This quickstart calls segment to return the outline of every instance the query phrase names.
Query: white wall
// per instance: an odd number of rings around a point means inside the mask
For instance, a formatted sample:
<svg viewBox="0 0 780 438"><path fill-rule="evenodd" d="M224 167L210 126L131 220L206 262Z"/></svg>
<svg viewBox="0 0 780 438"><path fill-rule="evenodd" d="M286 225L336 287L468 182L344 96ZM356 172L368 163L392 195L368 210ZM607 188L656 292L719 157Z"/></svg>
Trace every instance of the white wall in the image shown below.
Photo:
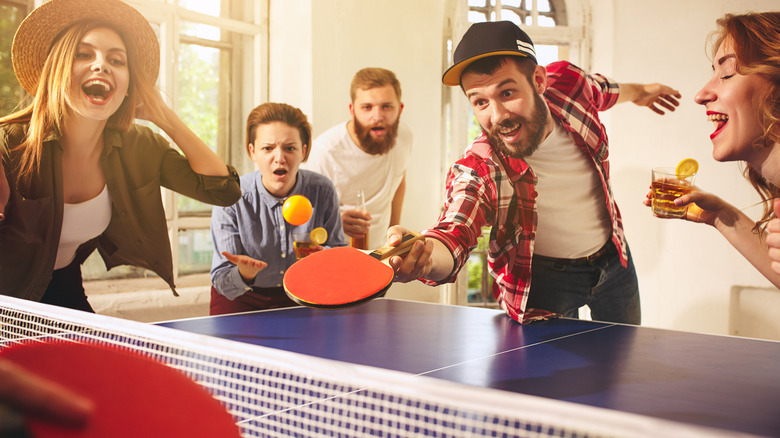
<svg viewBox="0 0 780 438"><path fill-rule="evenodd" d="M682 104L675 113L662 117L630 104L619 106L610 111L606 119L610 137L613 186L620 205L639 276L645 325L704 332L728 333L730 293L732 286L772 286L711 227L677 220L661 220L653 217L642 203L649 186L649 168L654 165L675 165L681 158L692 157L701 163L696 185L705 190L716 193L735 205L748 208L760 200L742 176L737 163L718 163L712 159L709 135L714 129L712 123L706 121L703 107L694 103L694 95L711 75L712 69L705 43L706 36L715 29L715 20L726 12L778 10L778 0L744 0L739 3L727 0L661 0L650 2L631 2L623 0L592 0L593 34L593 69L624 82L659 82L675 87L682 93ZM748 209L750 217L759 218L760 209Z"/></svg>
<svg viewBox="0 0 780 438"><path fill-rule="evenodd" d="M312 40L312 20L313 14L311 0L281 0L269 2L269 73L269 101L286 103L298 107L312 120L312 104L314 96L312 58L313 47ZM264 102L257 102L257 106Z"/></svg>
<svg viewBox="0 0 780 438"><path fill-rule="evenodd" d="M765 287L769 285L715 230L703 225L654 218L642 203L649 186L649 168L654 165L673 165L686 156L696 158L701 164L698 185L743 208L754 204L758 199L734 163L716 163L711 157L711 144L708 137L713 128L705 119L703 108L693 102L693 95L712 73L704 39L715 27L715 19L727 11L764 10L778 9L778 0L742 0L737 7L732 0L659 0L651 2L620 0L571 0L568 8L589 17L592 48L591 69L625 82L660 82L678 88L683 95L681 107L674 113L662 117L630 104L621 105L604 114L610 137L613 186L620 205L639 276L645 325L703 332L728 333L730 289L735 285ZM409 172L403 223L414 229L426 228L436 218L441 204L443 184L441 144L443 47L442 37L452 3L440 1L397 0L271 0L271 22L270 99L298 105L312 117L315 135L348 117L348 87L353 73L364 66L379 66L394 70L401 80L405 106L403 120L410 125L415 135L414 158ZM393 286L389 295L437 301L440 290L416 284Z"/></svg>
<svg viewBox="0 0 780 438"><path fill-rule="evenodd" d="M442 35L445 22L444 3L439 1L422 2L414 0L373 1L337 0L276 0L271 2L270 51L270 99L300 106L310 116L315 136L332 126L348 119L349 91L351 79L358 70L365 67L382 67L394 71L401 83L404 107L402 119L414 133L413 159L407 173L407 187L401 223L412 229L421 230L430 225L437 216L442 201L443 179L440 162L442 86L440 80L443 61ZM439 289L415 283L393 285L388 296L439 301Z"/></svg>

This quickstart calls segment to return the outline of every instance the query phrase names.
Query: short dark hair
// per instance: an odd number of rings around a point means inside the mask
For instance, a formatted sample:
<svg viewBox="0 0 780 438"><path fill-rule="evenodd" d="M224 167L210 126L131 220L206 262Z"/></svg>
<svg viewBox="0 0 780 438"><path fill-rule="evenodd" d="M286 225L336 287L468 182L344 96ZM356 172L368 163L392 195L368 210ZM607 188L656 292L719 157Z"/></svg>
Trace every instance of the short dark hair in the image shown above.
<svg viewBox="0 0 780 438"><path fill-rule="evenodd" d="M501 67L512 61L529 81L533 85L533 73L537 64L532 58L509 55L498 55L496 56L491 56L480 59L473 62L465 69L461 75L461 88L463 87L462 82L462 76L469 72L473 73L489 75L494 73Z"/></svg>
<svg viewBox="0 0 780 438"><path fill-rule="evenodd" d="M256 130L257 126L274 122L281 122L299 130L302 143L305 148L303 162L308 158L311 147L311 136L312 128L305 114L299 109L287 104L270 102L259 105L251 111L247 119L247 133L246 146L248 154L249 152L249 144L255 140Z"/></svg>

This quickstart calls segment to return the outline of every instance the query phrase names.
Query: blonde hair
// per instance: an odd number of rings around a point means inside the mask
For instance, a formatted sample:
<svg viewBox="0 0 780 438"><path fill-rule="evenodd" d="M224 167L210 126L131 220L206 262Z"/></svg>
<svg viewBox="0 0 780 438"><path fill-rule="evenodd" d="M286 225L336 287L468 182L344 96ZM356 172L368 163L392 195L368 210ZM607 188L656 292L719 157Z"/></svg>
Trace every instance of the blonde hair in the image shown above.
<svg viewBox="0 0 780 438"><path fill-rule="evenodd" d="M52 133L62 134L63 126L67 121L68 103L77 97L72 95L71 85L72 69L78 44L89 31L99 27L104 27L115 30L127 45L127 41L119 31L108 25L98 21L86 21L75 24L67 29L54 42L45 61L31 104L25 108L0 119L0 123L30 123L25 140L16 149L22 150L17 177L19 183L28 184L39 170L43 149L44 139ZM132 59L128 59L128 64L130 79L128 93L118 110L108 119L106 127L126 132L133 124L137 105L142 104L147 112L162 120L164 117L155 95L157 91L153 82L142 69L134 68Z"/></svg>
<svg viewBox="0 0 780 438"><path fill-rule="evenodd" d="M734 50L737 72L742 75L756 74L765 78L770 86L769 93L763 98L756 96L759 122L764 135L762 147L768 148L780 142L780 12L761 12L763 13L727 14L717 20L718 29L711 35L713 59L720 45L728 41ZM753 228L754 232L761 233L765 230L767 222L774 216L771 200L780 196L780 189L771 182L767 181L757 170L748 164L743 172L746 178L757 191L763 202L763 215Z"/></svg>

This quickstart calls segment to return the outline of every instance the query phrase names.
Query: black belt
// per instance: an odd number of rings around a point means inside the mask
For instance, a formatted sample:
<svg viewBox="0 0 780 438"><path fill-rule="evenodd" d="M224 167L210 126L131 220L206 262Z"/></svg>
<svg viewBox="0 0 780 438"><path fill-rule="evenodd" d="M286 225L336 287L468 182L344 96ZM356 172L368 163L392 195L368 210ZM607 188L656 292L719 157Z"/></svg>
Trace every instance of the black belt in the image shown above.
<svg viewBox="0 0 780 438"><path fill-rule="evenodd" d="M549 257L535 254L533 257L537 257L541 259L555 262L563 264L567 264L571 265L592 263L596 261L600 258L607 254L610 249L614 247L610 238L601 248L591 255L574 259L560 258Z"/></svg>

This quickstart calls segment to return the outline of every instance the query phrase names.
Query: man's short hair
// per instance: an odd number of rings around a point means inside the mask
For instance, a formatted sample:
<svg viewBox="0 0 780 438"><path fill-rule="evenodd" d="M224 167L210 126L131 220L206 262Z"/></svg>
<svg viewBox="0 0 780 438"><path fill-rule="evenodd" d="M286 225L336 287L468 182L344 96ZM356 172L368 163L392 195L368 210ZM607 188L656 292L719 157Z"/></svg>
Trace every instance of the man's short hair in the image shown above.
<svg viewBox="0 0 780 438"><path fill-rule="evenodd" d="M382 68L371 67L362 69L356 73L352 80L350 92L351 102L355 100L356 93L358 89L368 89L390 85L394 88L396 94L399 101L401 100L401 88L400 83L392 71Z"/></svg>
<svg viewBox="0 0 780 438"><path fill-rule="evenodd" d="M523 75L528 79L529 83L533 84L533 75L537 63L531 58L509 55L499 55L479 59L473 62L465 69L461 75L461 89L462 87L462 77L467 73L474 73L488 75L495 73L501 67L510 62L514 62Z"/></svg>

